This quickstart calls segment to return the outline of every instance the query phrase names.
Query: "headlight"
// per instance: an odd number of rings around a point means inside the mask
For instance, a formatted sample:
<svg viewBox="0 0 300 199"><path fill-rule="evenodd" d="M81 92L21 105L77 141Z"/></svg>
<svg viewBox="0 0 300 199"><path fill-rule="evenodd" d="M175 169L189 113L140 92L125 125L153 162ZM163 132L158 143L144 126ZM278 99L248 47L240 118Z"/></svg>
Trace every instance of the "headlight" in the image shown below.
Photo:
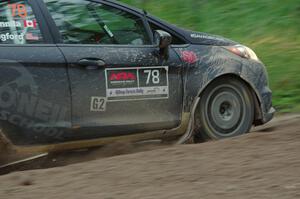
<svg viewBox="0 0 300 199"><path fill-rule="evenodd" d="M260 61L257 56L253 50L245 46L241 45L236 45L234 46L228 46L230 47L226 46L225 48L235 54L239 56L244 58L253 60L258 61Z"/></svg>

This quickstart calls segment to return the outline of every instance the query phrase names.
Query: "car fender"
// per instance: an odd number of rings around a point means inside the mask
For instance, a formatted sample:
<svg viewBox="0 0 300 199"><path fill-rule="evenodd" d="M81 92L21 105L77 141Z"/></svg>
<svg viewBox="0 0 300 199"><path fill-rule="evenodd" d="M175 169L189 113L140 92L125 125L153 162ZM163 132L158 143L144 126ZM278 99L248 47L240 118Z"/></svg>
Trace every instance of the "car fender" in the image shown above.
<svg viewBox="0 0 300 199"><path fill-rule="evenodd" d="M246 82L255 94L258 100L258 108L259 112L256 119L261 119L263 124L268 120L266 115L272 106L271 99L271 91L268 86L268 80L266 70L263 64L259 62L244 59L230 52L223 47L217 46L194 45L190 45L184 48L177 48L175 49L183 62L184 100L184 112L191 112L196 104L195 103L207 86L213 81L225 75L233 75Z"/></svg>

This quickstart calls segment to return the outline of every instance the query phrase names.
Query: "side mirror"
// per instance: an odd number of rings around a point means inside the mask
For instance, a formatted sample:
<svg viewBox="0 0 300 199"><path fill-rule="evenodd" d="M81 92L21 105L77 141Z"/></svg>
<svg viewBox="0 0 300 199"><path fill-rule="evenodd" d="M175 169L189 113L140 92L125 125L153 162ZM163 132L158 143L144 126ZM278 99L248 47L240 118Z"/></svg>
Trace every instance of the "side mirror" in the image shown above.
<svg viewBox="0 0 300 199"><path fill-rule="evenodd" d="M167 32L160 30L156 30L154 33L154 38L155 42L159 47L160 57L161 55L164 59L168 59L169 57L169 46L171 45L172 41L172 36Z"/></svg>

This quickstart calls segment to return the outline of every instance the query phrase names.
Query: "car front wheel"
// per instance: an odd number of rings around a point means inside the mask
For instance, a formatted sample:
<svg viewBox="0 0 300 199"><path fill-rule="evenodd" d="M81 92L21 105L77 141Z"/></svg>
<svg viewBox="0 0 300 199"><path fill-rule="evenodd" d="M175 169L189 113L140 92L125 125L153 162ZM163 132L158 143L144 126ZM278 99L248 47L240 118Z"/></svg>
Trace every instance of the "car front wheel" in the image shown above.
<svg viewBox="0 0 300 199"><path fill-rule="evenodd" d="M244 134L249 132L253 122L254 118L254 104L252 96L250 91L247 85L243 82L231 77L223 78L217 80L212 83L206 88L201 96L200 102L195 114L196 114L196 122L199 126L198 132L195 136L196 140L200 138L205 140L212 139L220 139L232 137Z"/></svg>

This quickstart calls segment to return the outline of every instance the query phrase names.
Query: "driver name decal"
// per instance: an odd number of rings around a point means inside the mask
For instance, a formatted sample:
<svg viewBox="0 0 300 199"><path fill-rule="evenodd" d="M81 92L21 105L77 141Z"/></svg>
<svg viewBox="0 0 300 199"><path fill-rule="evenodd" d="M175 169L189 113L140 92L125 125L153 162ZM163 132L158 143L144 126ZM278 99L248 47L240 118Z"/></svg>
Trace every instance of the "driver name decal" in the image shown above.
<svg viewBox="0 0 300 199"><path fill-rule="evenodd" d="M169 98L168 70L168 66L161 66L157 67L146 67L124 68L105 69L106 83L106 92L108 101L120 101L135 100L158 99L165 99Z"/></svg>
<svg viewBox="0 0 300 199"><path fill-rule="evenodd" d="M16 21L9 21L5 22L1 21L0 23L0 27L3 28L9 28L14 27L12 28L22 27L22 24L20 22Z"/></svg>
<svg viewBox="0 0 300 199"><path fill-rule="evenodd" d="M8 33L4 34L0 34L0 41L4 42L8 40L13 40L17 39L21 41L25 40L24 39L24 35L23 33L19 34L15 33L9 34L11 33Z"/></svg>

